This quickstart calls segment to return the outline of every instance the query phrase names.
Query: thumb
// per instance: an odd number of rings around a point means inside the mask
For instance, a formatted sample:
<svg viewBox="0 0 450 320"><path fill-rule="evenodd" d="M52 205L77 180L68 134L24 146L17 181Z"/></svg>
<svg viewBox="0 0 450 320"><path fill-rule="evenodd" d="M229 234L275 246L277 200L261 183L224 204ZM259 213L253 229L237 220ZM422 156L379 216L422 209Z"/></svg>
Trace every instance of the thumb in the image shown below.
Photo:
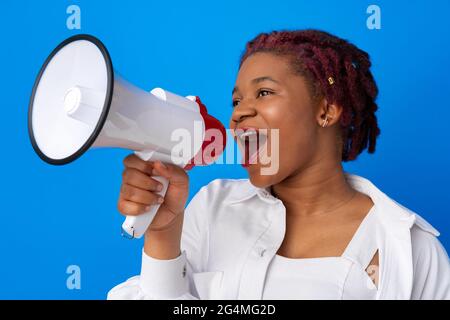
<svg viewBox="0 0 450 320"><path fill-rule="evenodd" d="M170 184L177 185L175 184L182 185L186 184L187 180L186 176L187 176L186 172L181 168L175 165L166 163L162 163L162 162L158 160L158 161L154 162L153 170L152 171L152 175L162 176L168 180Z"/></svg>

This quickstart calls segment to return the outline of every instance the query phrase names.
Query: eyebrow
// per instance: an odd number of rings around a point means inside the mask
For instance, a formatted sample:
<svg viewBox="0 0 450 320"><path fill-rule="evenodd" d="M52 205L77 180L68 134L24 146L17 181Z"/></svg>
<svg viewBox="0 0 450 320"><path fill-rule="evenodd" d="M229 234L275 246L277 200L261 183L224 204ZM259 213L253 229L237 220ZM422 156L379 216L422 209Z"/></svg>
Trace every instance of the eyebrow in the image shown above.
<svg viewBox="0 0 450 320"><path fill-rule="evenodd" d="M251 81L252 84L257 84L264 81L270 81L279 84L280 82L276 80L269 76L264 76L256 78ZM232 95L233 94L237 91L239 91L238 87L234 87L232 91Z"/></svg>

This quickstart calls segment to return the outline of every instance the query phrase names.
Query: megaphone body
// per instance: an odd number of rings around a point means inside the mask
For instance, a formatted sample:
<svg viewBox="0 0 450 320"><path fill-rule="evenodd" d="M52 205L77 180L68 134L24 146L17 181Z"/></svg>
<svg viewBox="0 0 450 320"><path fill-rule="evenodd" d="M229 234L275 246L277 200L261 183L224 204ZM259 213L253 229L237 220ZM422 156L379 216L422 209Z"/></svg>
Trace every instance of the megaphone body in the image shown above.
<svg viewBox="0 0 450 320"><path fill-rule="evenodd" d="M183 97L159 88L154 89L149 93L129 83L114 72L109 54L104 46L97 38L87 35L77 35L62 42L48 57L40 71L35 83L30 101L28 122L29 134L34 150L47 163L61 165L69 163L78 158L91 147L115 147L133 150L143 160L155 160L175 164L188 170L194 165L205 165L211 163L224 149L226 140L224 127L218 120L209 115L197 96ZM161 205L155 205L147 212L138 216L128 216L122 226L123 234L131 238L139 238L144 234ZM217 130L223 138L215 141L208 140L208 130ZM153 178L163 183L162 196L167 192L168 182L165 178L157 176ZM202 153L209 143L215 143L214 151L204 157Z"/></svg>

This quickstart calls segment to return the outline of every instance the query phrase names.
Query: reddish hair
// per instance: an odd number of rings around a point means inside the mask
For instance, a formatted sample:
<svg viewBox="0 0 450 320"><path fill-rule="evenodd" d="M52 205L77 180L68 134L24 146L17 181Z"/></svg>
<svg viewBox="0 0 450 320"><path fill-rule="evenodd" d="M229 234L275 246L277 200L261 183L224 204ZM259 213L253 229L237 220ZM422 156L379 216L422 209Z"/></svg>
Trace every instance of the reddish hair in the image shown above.
<svg viewBox="0 0 450 320"><path fill-rule="evenodd" d="M250 56L259 52L267 52L291 58L293 68L295 72L306 78L313 98L324 97L331 104L337 104L343 108L340 120L343 141L342 161L354 160L367 147L369 153L375 153L376 139L380 132L375 113L378 107L375 101L378 94L378 89L370 69L371 64L369 54L347 41L322 31L316 30L299 30L297 31L274 31L270 33L262 33L248 43L240 61L240 66ZM330 83L330 76L335 81Z"/></svg>

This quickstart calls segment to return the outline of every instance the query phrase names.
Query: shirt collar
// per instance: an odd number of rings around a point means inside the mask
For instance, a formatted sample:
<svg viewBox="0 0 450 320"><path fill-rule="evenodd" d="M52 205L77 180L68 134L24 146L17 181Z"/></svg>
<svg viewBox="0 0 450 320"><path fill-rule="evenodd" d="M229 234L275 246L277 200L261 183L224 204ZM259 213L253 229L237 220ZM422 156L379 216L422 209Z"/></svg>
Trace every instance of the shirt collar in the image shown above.
<svg viewBox="0 0 450 320"><path fill-rule="evenodd" d="M270 190L270 187L264 188L260 188L255 186L251 183L249 179L241 179L244 180L242 184L239 184L238 188L232 193L224 200L227 204L234 204L244 202L256 196L265 202L270 203L275 203L279 201L279 199L273 196Z"/></svg>
<svg viewBox="0 0 450 320"><path fill-rule="evenodd" d="M380 208L379 212L383 216L385 221L392 223L392 226L406 226L410 228L415 224L423 230L428 232L436 236L440 235L439 231L437 230L419 215L418 214L403 206L389 197L379 189L369 180L359 176L347 173L345 175L347 180L353 188L371 197L372 200L376 206Z"/></svg>
<svg viewBox="0 0 450 320"><path fill-rule="evenodd" d="M415 224L416 224L422 229L438 236L439 232L425 220L415 213L404 207L390 198L380 190L369 180L360 176L345 172L344 174L346 179L352 187L358 191L367 195L371 198L375 205L381 209L380 212L387 220L395 224L406 225L410 228ZM280 200L272 195L270 188L259 188L251 184L250 179L242 179L244 183L238 185L238 188L227 197L224 201L228 204L234 204L244 202L251 199L256 196L265 202L271 204L280 202Z"/></svg>
<svg viewBox="0 0 450 320"><path fill-rule="evenodd" d="M267 201L268 200L274 201L279 200L273 196L271 192L270 187L264 188L260 188L255 186L251 183L249 179L240 179L244 182L238 185L238 189L227 197L226 202L230 204L244 202L252 198L257 195L263 200ZM359 191L372 196L374 192L372 187L374 187L369 180L352 174L345 173L346 178L352 186Z"/></svg>

